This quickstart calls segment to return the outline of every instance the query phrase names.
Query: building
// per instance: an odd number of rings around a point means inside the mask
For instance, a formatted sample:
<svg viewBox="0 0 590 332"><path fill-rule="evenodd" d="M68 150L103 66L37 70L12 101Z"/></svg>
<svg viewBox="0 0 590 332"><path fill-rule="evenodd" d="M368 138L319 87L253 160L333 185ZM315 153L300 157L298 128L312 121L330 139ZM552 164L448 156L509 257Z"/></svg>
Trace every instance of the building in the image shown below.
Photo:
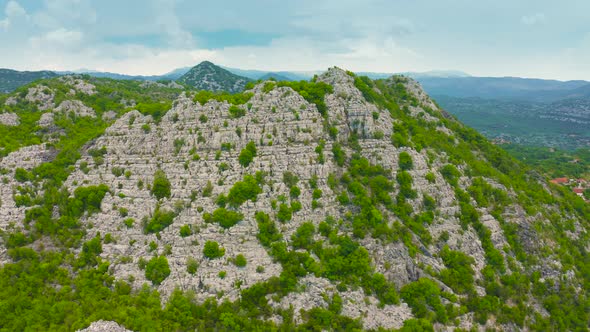
<svg viewBox="0 0 590 332"><path fill-rule="evenodd" d="M569 182L568 178L564 178L566 177L562 178L557 178L550 180L551 183L558 184L567 184Z"/></svg>
<svg viewBox="0 0 590 332"><path fill-rule="evenodd" d="M585 188L573 188L573 192L578 195L578 196L583 197L584 189Z"/></svg>

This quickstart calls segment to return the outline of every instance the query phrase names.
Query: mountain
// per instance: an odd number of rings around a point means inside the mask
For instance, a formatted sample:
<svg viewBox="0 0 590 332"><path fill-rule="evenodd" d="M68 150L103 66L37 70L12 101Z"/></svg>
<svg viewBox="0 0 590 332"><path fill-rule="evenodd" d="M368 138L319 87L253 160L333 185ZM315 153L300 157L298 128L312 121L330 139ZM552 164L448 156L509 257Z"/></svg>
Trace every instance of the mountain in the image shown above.
<svg viewBox="0 0 590 332"><path fill-rule="evenodd" d="M161 75L167 79L173 80L177 80L185 74L192 68L190 67L181 67L183 68L178 68L167 73L163 75Z"/></svg>
<svg viewBox="0 0 590 332"><path fill-rule="evenodd" d="M235 68L227 67L222 67L225 69L237 75L246 77L252 80L258 80L269 74L279 75L288 79L285 80L294 81L309 80L316 74L320 72L300 72L282 71L272 72L257 70L247 70Z"/></svg>
<svg viewBox="0 0 590 332"><path fill-rule="evenodd" d="M400 76L372 80L332 67L312 81L252 83L244 93L214 94L173 84L68 76L34 82L0 98L0 171L2 182L0 189L0 326L6 330L111 330L307 331L396 330L408 331L463 330L585 331L589 325L590 254L590 204L569 191L549 183L537 170L528 168L435 104L415 80Z"/></svg>
<svg viewBox="0 0 590 332"><path fill-rule="evenodd" d="M442 95L451 97L464 98L505 99L524 101L541 102L550 102L565 98L569 95L574 95L578 89L582 89L582 92L590 90L590 82L584 81L563 81L509 77L432 77L426 76L417 78L420 83L428 93L434 96Z"/></svg>
<svg viewBox="0 0 590 332"><path fill-rule="evenodd" d="M280 74L274 73L268 73L264 75L260 77L259 76L259 80L268 80L272 78L273 79L277 81L291 81L293 80L289 78Z"/></svg>
<svg viewBox="0 0 590 332"><path fill-rule="evenodd" d="M4 69L0 68L0 93L5 93L13 91L17 88L23 85L27 84L36 80L50 78L59 76L55 73L50 71L19 71L8 69Z"/></svg>
<svg viewBox="0 0 590 332"><path fill-rule="evenodd" d="M433 70L435 71L419 72L405 72L395 73L395 75L401 75L405 76L410 77L417 80L424 78L448 78L469 77L470 75L466 73L461 71L451 70ZM366 76L372 79L384 79L389 77L393 75L392 73L368 72L357 72L356 74L360 76Z"/></svg>
<svg viewBox="0 0 590 332"><path fill-rule="evenodd" d="M190 69L187 69L183 72L184 69L178 69L169 73L162 75L129 75L110 72L106 72L84 69L72 71L62 71L57 74L64 75L72 75L81 74L99 78L108 78L120 80L128 80L149 81L172 80L176 80Z"/></svg>
<svg viewBox="0 0 590 332"><path fill-rule="evenodd" d="M243 90L245 86L250 80L244 77L236 75L208 61L204 61L192 68L178 79L177 82L194 87L200 90L217 91L226 91L232 93L239 92Z"/></svg>

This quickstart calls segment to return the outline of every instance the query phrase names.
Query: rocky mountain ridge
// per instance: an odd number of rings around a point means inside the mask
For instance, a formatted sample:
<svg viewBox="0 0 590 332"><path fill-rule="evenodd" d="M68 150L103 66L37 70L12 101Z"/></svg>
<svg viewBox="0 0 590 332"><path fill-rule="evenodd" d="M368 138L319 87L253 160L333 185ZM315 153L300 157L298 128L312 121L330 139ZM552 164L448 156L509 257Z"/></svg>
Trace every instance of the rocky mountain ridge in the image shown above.
<svg viewBox="0 0 590 332"><path fill-rule="evenodd" d="M505 330L581 327L589 320L578 308L568 307L569 301L587 302L587 264L588 211L560 189L544 187L511 158L438 108L415 81L400 76L374 82L334 67L311 82L260 82L238 95L215 94L169 86L72 77L40 83L0 100L4 107L1 129L14 139L3 141L2 176L0 215L2 276L51 252L69 253L58 264L70 267L65 275L84 280L95 273L108 286L92 293L135 294L146 297L153 288L169 310L189 298L193 319L206 309L213 318L182 322L165 315L140 322L121 298L85 316L70 315L68 329L81 328L98 319L113 320L127 329L140 330L171 323L181 328L247 329L252 318L267 327L342 329L468 329L498 328ZM37 139L26 141L16 135L28 127ZM92 301L73 290L69 297L79 296L84 311ZM51 281L61 289L75 282L67 278ZM81 134L92 122L96 132ZM0 278L0 286L7 286L10 279ZM53 285L40 290L52 293ZM570 316L560 315L567 308Z"/></svg>

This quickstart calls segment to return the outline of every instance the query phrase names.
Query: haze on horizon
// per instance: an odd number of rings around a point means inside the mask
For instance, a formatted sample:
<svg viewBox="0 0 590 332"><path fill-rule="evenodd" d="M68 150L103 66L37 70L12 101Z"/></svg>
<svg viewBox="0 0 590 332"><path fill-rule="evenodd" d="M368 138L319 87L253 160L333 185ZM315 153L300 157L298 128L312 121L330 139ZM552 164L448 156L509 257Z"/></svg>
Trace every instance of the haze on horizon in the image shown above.
<svg viewBox="0 0 590 332"><path fill-rule="evenodd" d="M100 1L84 0L0 0L0 67L22 70L74 70L82 68L136 75L163 74L180 67L192 66L206 59L224 66L246 69L305 71L322 70L335 65L355 71L392 72L443 70L459 70L478 76L512 76L567 80L577 79L590 80L590 0L570 0L563 2L536 0L480 2L465 0L427 0L423 1L383 0L357 1L340 0L258 1L225 1L221 4L207 1L159 0Z"/></svg>

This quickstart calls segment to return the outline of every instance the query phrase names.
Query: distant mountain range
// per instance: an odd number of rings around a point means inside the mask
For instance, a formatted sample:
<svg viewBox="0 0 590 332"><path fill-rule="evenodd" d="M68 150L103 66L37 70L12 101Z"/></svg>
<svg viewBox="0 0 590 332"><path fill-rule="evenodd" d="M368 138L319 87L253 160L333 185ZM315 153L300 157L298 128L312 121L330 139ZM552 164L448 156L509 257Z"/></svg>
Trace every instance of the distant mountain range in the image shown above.
<svg viewBox="0 0 590 332"><path fill-rule="evenodd" d="M24 85L36 80L41 79L52 78L60 75L50 71L17 71L9 69L0 69L0 93L6 93L14 90L20 86Z"/></svg>
<svg viewBox="0 0 590 332"><path fill-rule="evenodd" d="M422 73L410 72L400 73L419 81L427 93L434 97L441 106L467 124L482 132L490 138L531 145L553 146L570 149L590 146L590 104L590 81L564 81L510 77L475 77L460 71L431 71ZM242 90L248 81L274 79L279 81L308 80L318 73L314 71L303 72L246 70L242 69L218 66L205 60L196 66L179 68L163 75L144 76L82 70L71 72L53 72L49 71L21 72L8 69L0 69L0 92L9 92L34 80L75 73L80 73L96 77L104 77L116 79L157 81L170 80L205 90L238 92ZM360 72L356 74L367 76L373 79L389 78L392 73Z"/></svg>
<svg viewBox="0 0 590 332"><path fill-rule="evenodd" d="M590 82L584 81L563 81L509 77L434 77L425 76L421 77L415 77L429 94L437 96L447 96L461 98L473 98L498 99L544 102L550 102L562 99L586 97L590 96Z"/></svg>

